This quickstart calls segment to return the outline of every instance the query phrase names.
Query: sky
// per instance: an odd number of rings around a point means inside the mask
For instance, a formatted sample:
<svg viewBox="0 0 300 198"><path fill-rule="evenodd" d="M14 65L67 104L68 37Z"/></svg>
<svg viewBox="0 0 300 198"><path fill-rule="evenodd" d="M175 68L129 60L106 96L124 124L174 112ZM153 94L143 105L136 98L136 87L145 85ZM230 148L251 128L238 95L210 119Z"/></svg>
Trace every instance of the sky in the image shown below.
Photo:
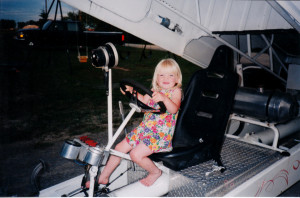
<svg viewBox="0 0 300 198"><path fill-rule="evenodd" d="M45 10L45 1L47 1L47 8L48 10L52 2L52 0L0 0L0 19L5 19L14 20L17 22L25 22L31 20L37 21L40 17L39 16L43 9ZM77 12L77 9L73 8L65 3L61 2L63 15L65 16L67 12ZM50 12L49 19L54 18L56 3L57 2L55 2ZM60 13L58 12L58 16L60 20Z"/></svg>

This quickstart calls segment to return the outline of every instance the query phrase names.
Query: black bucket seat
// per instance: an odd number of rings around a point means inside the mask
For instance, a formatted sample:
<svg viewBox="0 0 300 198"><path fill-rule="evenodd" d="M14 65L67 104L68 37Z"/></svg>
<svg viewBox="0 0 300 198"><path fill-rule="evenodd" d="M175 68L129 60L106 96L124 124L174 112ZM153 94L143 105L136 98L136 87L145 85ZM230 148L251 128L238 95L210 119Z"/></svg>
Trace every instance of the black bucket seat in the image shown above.
<svg viewBox="0 0 300 198"><path fill-rule="evenodd" d="M238 75L233 71L232 56L232 50L226 46L219 46L216 50L211 62L208 68L200 70L194 73L184 93L184 98L182 102L172 143L174 148L171 152L151 154L150 158L155 161L162 161L164 165L174 170L180 170L200 163L212 159L216 161L219 166L223 166L220 154L224 138L226 128L232 109L235 95L238 85Z"/></svg>

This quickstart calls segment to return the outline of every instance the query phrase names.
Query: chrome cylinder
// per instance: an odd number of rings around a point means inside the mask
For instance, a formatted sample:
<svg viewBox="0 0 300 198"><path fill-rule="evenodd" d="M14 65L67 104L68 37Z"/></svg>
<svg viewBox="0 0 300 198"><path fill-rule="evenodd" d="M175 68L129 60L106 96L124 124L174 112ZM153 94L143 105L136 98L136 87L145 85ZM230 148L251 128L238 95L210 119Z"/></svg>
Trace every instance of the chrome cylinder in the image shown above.
<svg viewBox="0 0 300 198"><path fill-rule="evenodd" d="M90 147L87 152L83 161L89 164L94 166L98 166L101 162L103 150L101 148L97 147Z"/></svg>
<svg viewBox="0 0 300 198"><path fill-rule="evenodd" d="M60 155L65 158L73 160L74 159L76 159L79 153L81 146L82 145L77 142L70 140L65 140L65 141L61 150Z"/></svg>

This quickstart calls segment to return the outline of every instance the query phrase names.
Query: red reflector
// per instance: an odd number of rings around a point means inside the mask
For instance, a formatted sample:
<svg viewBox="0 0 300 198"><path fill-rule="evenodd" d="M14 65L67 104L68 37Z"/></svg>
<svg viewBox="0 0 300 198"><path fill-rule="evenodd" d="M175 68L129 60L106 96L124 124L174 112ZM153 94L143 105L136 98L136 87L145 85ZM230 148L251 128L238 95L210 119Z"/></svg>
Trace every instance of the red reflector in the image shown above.
<svg viewBox="0 0 300 198"><path fill-rule="evenodd" d="M125 37L126 36L122 35L122 41L125 41Z"/></svg>

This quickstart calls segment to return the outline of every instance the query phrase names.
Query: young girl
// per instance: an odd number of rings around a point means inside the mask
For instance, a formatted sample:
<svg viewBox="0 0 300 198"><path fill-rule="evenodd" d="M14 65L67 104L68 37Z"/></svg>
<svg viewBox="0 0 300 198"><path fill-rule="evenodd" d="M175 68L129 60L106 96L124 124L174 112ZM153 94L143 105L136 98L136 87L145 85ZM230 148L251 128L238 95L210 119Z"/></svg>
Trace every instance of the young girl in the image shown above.
<svg viewBox="0 0 300 198"><path fill-rule="evenodd" d="M144 103L157 109L157 102L162 101L166 107L167 111L163 114L145 113L143 120L140 125L127 134L124 140L115 146L115 150L125 153L130 152L130 156L133 162L137 163L141 167L149 172L148 176L140 181L144 186L150 186L161 176L162 171L147 157L153 153L171 151L172 149L172 139L178 114L178 112L181 102L181 97L182 93L181 89L182 81L182 76L181 71L176 61L172 59L163 59L156 66L152 82L152 90L153 92L152 97L146 94L145 95L137 94L138 99ZM119 157L111 155L97 182L100 184L107 184L112 173L119 164L121 159ZM132 92L132 87L126 85L126 91Z"/></svg>

